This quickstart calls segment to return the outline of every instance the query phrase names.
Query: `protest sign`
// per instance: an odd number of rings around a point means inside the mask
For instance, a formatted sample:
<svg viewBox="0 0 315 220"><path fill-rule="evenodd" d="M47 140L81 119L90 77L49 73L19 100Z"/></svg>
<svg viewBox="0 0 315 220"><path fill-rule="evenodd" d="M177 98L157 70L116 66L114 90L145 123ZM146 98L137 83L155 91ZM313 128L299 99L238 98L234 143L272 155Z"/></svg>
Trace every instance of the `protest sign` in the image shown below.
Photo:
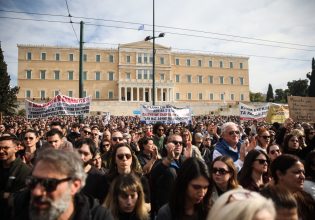
<svg viewBox="0 0 315 220"><path fill-rule="evenodd" d="M35 103L25 99L25 103L26 115L28 119L41 118L58 115L82 115L86 113L89 113L90 109L91 97L81 98L74 98L62 95L58 95L53 98L53 99L46 103Z"/></svg>
<svg viewBox="0 0 315 220"><path fill-rule="evenodd" d="M280 123L284 123L284 122L288 117L289 119L289 110L288 105L281 104L271 103L269 107L269 110L267 114L266 121L266 122L271 123L277 122Z"/></svg>
<svg viewBox="0 0 315 220"><path fill-rule="evenodd" d="M289 113L291 118L296 121L305 122L315 122L315 97L306 97L292 96L288 96Z"/></svg>
<svg viewBox="0 0 315 220"><path fill-rule="evenodd" d="M153 106L141 105L141 115L140 120L145 122L148 124L154 124L157 122L161 122L166 124L170 124L179 123L183 122L188 124L191 123L191 117L192 113L190 108L177 108L173 106L168 105L164 106Z"/></svg>
<svg viewBox="0 0 315 220"><path fill-rule="evenodd" d="M239 106L240 116L240 120L264 120L267 115L267 114L269 107L269 103L261 105L262 106L250 106L243 103L240 103Z"/></svg>
<svg viewBox="0 0 315 220"><path fill-rule="evenodd" d="M109 123L111 116L110 112L103 112L104 120L105 125L107 125Z"/></svg>

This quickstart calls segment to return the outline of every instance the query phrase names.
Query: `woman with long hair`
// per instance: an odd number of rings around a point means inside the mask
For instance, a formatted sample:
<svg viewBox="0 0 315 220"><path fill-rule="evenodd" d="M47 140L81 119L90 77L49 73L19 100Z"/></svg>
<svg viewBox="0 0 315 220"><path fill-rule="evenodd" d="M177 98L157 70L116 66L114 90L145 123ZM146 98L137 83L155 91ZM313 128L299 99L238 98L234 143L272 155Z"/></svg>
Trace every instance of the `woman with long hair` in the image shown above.
<svg viewBox="0 0 315 220"><path fill-rule="evenodd" d="M282 153L278 144L274 143L274 144L268 146L267 149L267 153L271 162L276 158L282 154Z"/></svg>
<svg viewBox="0 0 315 220"><path fill-rule="evenodd" d="M256 140L257 145L255 149L258 150L264 150L262 151L266 152L266 150L270 143L270 134L268 130L264 127L261 127L257 129L257 133Z"/></svg>
<svg viewBox="0 0 315 220"><path fill-rule="evenodd" d="M210 166L210 186L212 187L211 194L211 205L216 201L218 197L222 195L225 192L229 190L237 188L241 188L242 187L238 184L237 177L237 169L234 164L233 159L227 156L220 156L216 158L215 159Z"/></svg>
<svg viewBox="0 0 315 220"><path fill-rule="evenodd" d="M264 151L260 150L254 150L256 149L249 151L248 153L245 157L243 166L238 175L238 179L239 183L243 188L257 192L266 185L269 181L268 169L269 165L269 159L267 155Z"/></svg>
<svg viewBox="0 0 315 220"><path fill-rule="evenodd" d="M304 154L301 145L300 146L300 141L298 136L293 134L290 134L285 137L282 148L283 148L283 153L285 154L289 154L294 155L298 157L302 160L304 160Z"/></svg>
<svg viewBox="0 0 315 220"><path fill-rule="evenodd" d="M186 160L179 169L177 177L174 184L173 189L169 203L168 203L161 207L159 211L158 210L157 220L183 220L198 219L202 220L205 219L209 209L209 201L210 193L208 189L210 181L208 168L204 162L196 158L193 157Z"/></svg>
<svg viewBox="0 0 315 220"><path fill-rule="evenodd" d="M24 157L25 163L31 167L33 167L35 160L37 152L37 148L36 145L39 140L39 136L37 131L33 130L27 130L24 135L23 140L23 144L25 148L25 153Z"/></svg>
<svg viewBox="0 0 315 220"><path fill-rule="evenodd" d="M141 182L137 176L133 174L123 174L116 178L112 184L111 189L104 202L104 206L110 210L115 220L148 220L149 218L148 210L147 210L144 199L144 194Z"/></svg>

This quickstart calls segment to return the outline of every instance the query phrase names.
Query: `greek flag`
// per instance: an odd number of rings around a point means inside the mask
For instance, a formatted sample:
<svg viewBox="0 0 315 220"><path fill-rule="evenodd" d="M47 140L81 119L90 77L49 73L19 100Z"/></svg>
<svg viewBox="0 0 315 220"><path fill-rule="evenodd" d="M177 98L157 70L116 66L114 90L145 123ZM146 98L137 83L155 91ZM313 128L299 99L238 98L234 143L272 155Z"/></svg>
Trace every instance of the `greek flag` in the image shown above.
<svg viewBox="0 0 315 220"><path fill-rule="evenodd" d="M143 30L144 30L144 24L143 24L138 27L138 31Z"/></svg>

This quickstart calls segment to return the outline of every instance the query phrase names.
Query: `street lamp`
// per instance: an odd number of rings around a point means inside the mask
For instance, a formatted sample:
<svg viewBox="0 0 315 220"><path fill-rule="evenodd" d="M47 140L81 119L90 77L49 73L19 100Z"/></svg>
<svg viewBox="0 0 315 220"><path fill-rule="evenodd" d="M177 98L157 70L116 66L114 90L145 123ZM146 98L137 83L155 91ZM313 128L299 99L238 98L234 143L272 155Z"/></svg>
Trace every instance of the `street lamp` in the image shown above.
<svg viewBox="0 0 315 220"><path fill-rule="evenodd" d="M153 36L147 36L145 39L145 41L153 40L153 57L152 78L152 85L153 89L152 96L152 101L153 107L155 104L155 40L156 38L160 38L165 36L165 33L161 33L157 36L155 36L155 1L153 0Z"/></svg>

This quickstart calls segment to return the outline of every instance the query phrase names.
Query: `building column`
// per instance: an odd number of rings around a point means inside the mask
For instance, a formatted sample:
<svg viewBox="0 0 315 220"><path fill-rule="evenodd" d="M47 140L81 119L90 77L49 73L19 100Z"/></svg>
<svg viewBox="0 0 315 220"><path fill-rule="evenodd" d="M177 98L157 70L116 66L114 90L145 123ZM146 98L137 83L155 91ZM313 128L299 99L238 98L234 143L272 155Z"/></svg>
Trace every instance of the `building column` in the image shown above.
<svg viewBox="0 0 315 220"><path fill-rule="evenodd" d="M155 102L157 103L158 102L157 95L158 88L156 86L155 89Z"/></svg>
<svg viewBox="0 0 315 220"><path fill-rule="evenodd" d="M131 87L131 101L134 101L133 92L134 87Z"/></svg>
<svg viewBox="0 0 315 220"><path fill-rule="evenodd" d="M125 87L125 101L127 101L127 87Z"/></svg>
<svg viewBox="0 0 315 220"><path fill-rule="evenodd" d="M121 99L121 86L119 84L118 95L118 100L120 103Z"/></svg>
<svg viewBox="0 0 315 220"><path fill-rule="evenodd" d="M137 88L137 101L138 103L140 101L140 97L139 99L140 95L140 88L139 87L135 87Z"/></svg>
<svg viewBox="0 0 315 220"><path fill-rule="evenodd" d="M163 94L164 88L162 88L160 89L161 95L160 94L161 99L161 102L163 102Z"/></svg>
<svg viewBox="0 0 315 220"><path fill-rule="evenodd" d="M152 102L152 89L150 88L148 88L149 92L149 102Z"/></svg>

